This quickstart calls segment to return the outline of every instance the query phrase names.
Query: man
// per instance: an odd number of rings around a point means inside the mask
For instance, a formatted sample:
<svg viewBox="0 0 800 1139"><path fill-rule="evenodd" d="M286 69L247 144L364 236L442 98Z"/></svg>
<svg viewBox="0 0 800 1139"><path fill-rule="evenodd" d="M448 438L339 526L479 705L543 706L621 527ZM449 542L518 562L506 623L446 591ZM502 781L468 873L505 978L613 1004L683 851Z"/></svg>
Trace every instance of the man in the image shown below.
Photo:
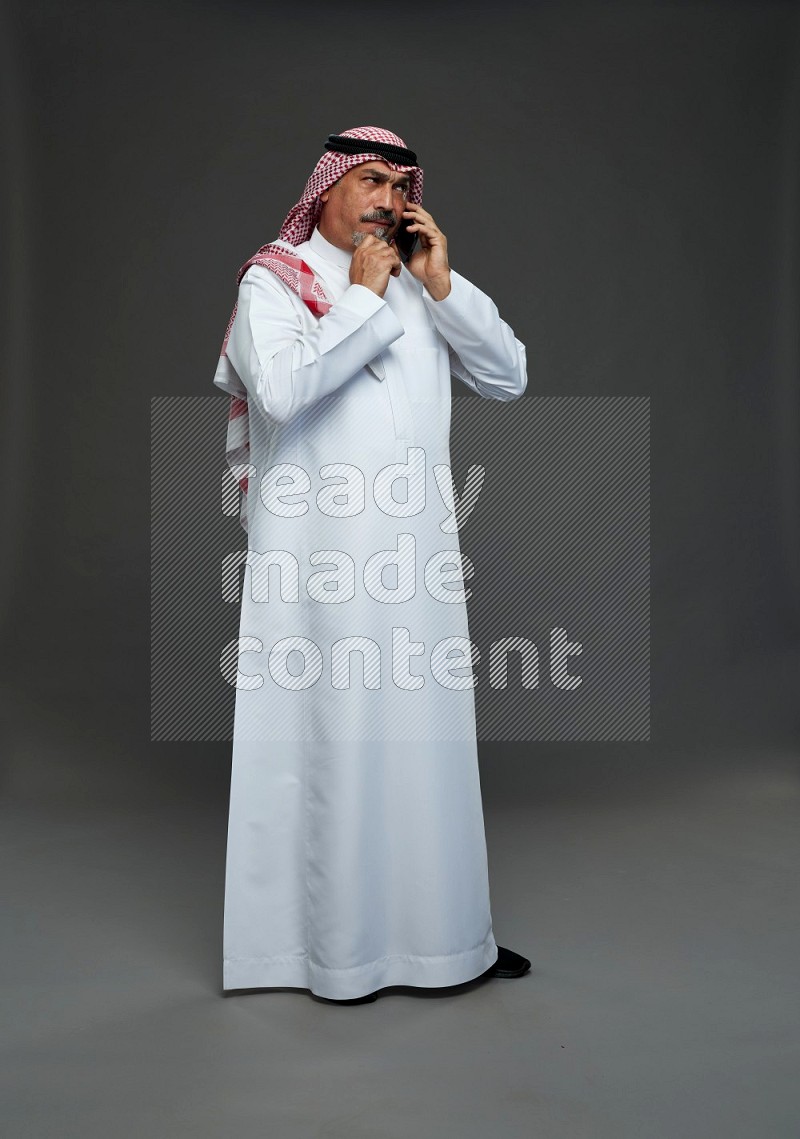
<svg viewBox="0 0 800 1139"><path fill-rule="evenodd" d="M489 298L450 268L445 235L422 205L422 170L400 137L378 127L360 127L330 138L301 198L285 219L278 241L265 245L239 270L239 292L213 383L232 396L227 458L244 492L240 517L249 537L239 639L227 674L237 684L226 873L223 988L301 987L327 1000L358 1002L389 985L452 986L483 975L522 976L531 962L497 946L492 932L462 562L454 513L449 447L451 373L484 397L513 401L527 386L525 350Z"/></svg>

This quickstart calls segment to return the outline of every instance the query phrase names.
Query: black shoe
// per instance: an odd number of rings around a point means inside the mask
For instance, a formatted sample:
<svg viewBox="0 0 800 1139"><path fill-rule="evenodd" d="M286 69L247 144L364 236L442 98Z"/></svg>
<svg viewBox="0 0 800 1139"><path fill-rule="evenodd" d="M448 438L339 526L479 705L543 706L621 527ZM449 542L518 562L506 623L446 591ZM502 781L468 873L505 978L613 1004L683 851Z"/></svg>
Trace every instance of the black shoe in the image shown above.
<svg viewBox="0 0 800 1139"><path fill-rule="evenodd" d="M530 970L531 962L524 957L508 949L498 946L498 957L496 963L490 968L489 973L492 977L510 978L522 976Z"/></svg>
<svg viewBox="0 0 800 1139"><path fill-rule="evenodd" d="M346 999L324 998L318 997L315 999L324 1001L327 1003L334 1003L340 1005L352 1005L377 1001L377 993L373 993L368 995L356 998Z"/></svg>

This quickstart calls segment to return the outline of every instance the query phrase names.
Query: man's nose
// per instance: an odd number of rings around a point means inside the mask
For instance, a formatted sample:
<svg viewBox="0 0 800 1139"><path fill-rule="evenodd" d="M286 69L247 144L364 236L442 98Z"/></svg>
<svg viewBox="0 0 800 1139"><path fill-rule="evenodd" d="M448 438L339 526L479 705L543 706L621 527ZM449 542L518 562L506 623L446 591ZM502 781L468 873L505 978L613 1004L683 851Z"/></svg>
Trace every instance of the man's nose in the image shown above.
<svg viewBox="0 0 800 1139"><path fill-rule="evenodd" d="M393 212L394 198L392 186L390 183L383 183L380 187L377 204L378 208Z"/></svg>

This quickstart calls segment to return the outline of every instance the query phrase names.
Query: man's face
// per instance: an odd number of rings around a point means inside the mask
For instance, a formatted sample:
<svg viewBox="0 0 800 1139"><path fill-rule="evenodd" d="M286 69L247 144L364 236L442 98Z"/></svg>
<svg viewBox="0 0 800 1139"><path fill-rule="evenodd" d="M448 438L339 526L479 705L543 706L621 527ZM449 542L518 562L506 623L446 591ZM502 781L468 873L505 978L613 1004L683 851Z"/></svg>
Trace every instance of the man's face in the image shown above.
<svg viewBox="0 0 800 1139"><path fill-rule="evenodd" d="M410 185L409 175L393 171L386 163L370 159L348 170L337 182L321 194L323 204L318 226L323 237L337 247L351 251L370 233L390 241L403 219L403 214Z"/></svg>

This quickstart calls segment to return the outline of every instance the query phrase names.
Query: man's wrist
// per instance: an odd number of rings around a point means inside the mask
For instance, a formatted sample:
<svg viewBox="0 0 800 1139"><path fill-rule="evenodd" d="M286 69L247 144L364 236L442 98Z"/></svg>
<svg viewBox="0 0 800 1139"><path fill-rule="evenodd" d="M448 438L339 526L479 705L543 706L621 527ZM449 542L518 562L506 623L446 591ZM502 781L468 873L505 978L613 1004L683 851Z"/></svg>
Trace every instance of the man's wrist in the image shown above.
<svg viewBox="0 0 800 1139"><path fill-rule="evenodd" d="M451 286L450 271L448 270L446 275L425 281L424 284L427 291L434 301L439 301L445 299L449 294L451 290Z"/></svg>

